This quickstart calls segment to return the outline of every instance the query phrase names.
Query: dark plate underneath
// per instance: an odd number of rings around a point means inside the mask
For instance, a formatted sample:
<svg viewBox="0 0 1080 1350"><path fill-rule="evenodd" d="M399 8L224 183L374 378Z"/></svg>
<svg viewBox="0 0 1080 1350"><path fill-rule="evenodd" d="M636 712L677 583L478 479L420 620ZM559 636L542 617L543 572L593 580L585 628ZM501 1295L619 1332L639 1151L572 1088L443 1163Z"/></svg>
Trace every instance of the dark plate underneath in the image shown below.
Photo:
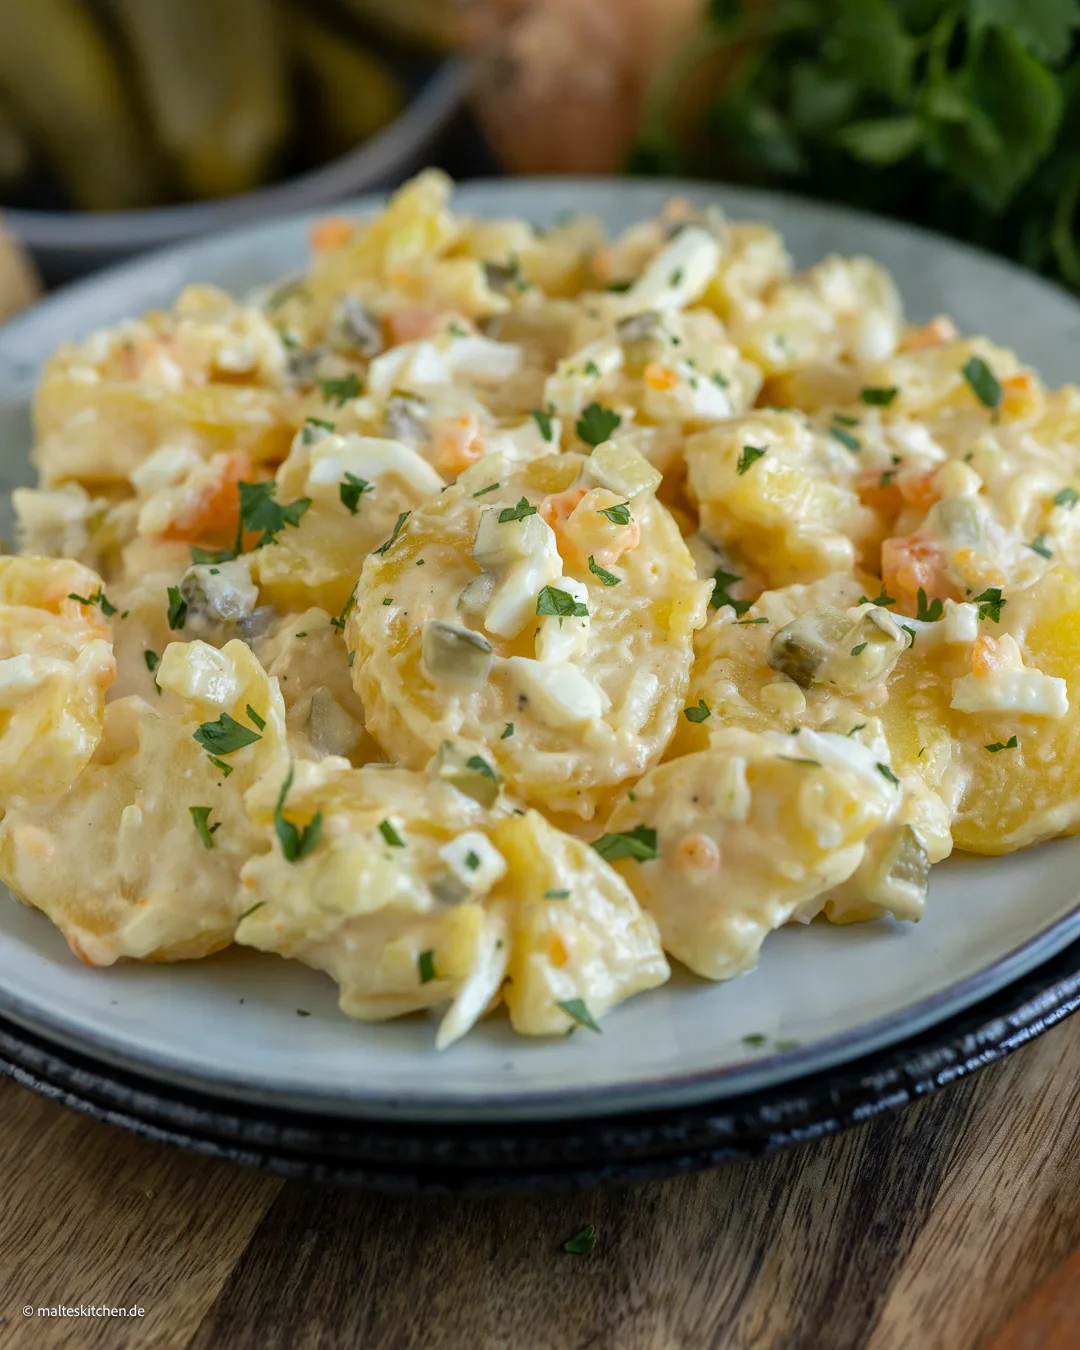
<svg viewBox="0 0 1080 1350"><path fill-rule="evenodd" d="M974 1007L915 1038L859 1060L769 1090L712 1103L662 1112L565 1122L447 1125L365 1122L241 1104L127 1073L53 1044L0 1018L0 1070L21 1084L101 1120L207 1155L269 1170L281 1175L396 1192L478 1192L560 1188L647 1179L753 1157L848 1128L884 1111L895 1110L1001 1058L1080 1008L1080 941L1043 966Z"/></svg>

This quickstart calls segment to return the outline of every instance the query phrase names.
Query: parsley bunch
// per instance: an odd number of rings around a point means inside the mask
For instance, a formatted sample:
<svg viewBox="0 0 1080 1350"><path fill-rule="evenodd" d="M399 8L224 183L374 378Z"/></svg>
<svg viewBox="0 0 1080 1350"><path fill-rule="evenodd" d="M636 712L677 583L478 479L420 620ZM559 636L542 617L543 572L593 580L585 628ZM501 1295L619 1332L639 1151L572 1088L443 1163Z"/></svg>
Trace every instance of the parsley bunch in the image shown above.
<svg viewBox="0 0 1080 1350"><path fill-rule="evenodd" d="M765 7L742 0L710 0L707 24L658 79L630 165L639 171L715 177L792 187L915 220L1008 254L1080 289L1080 247L1076 238L1080 191L1080 0L777 0Z"/></svg>

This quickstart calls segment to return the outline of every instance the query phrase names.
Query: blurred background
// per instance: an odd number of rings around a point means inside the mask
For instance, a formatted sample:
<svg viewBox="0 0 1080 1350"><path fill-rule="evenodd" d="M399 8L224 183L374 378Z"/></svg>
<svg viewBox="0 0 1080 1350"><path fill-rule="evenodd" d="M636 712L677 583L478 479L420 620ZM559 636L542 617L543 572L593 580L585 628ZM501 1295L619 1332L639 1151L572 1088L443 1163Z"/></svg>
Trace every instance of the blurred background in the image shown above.
<svg viewBox="0 0 1080 1350"><path fill-rule="evenodd" d="M281 211L313 207L404 178L423 163L437 163L461 178L504 173L663 174L774 186L901 216L1006 254L1074 288L1080 288L1077 210L1080 200L1080 0L0 0L0 215L53 282L145 248Z"/></svg>

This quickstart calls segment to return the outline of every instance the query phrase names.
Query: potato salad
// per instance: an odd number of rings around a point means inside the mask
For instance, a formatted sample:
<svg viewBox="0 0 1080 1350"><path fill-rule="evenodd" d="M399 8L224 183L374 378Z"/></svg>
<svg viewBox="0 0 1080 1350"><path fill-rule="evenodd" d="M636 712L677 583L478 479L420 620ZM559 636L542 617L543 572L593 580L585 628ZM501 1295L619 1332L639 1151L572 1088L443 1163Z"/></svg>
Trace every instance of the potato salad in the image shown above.
<svg viewBox="0 0 1080 1350"><path fill-rule="evenodd" d="M616 1003L665 983L672 958L708 981L751 971L770 932L787 923L917 922L927 902L930 867L956 849L1000 855L1080 828L1080 390L1050 390L1011 352L940 317L912 326L889 276L870 258L832 256L798 273L774 229L678 201L614 239L580 216L550 227L456 215L447 178L427 171L372 218L318 221L308 270L240 299L208 286L188 286L173 304L61 348L44 369L34 405L37 488L16 490L17 552L0 558L0 877L19 900L46 913L84 963L196 960L235 943L323 970L339 987L342 1013L365 1022L430 1011L440 1049L492 1014L531 1037L595 1031Z"/></svg>

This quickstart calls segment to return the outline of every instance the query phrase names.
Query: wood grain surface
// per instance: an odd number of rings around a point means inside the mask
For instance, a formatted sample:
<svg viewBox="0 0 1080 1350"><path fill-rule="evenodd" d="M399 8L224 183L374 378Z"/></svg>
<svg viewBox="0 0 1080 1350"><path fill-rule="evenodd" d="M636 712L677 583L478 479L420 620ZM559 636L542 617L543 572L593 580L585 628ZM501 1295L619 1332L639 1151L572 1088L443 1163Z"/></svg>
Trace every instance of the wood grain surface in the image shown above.
<svg viewBox="0 0 1080 1350"><path fill-rule="evenodd" d="M900 1114L771 1158L654 1184L557 1196L394 1199L289 1182L197 1158L74 1114L0 1080L0 1347L163 1347L189 1350L299 1350L337 1346L358 1350L565 1350L983 1350L1080 1243L1080 1018L1073 1018L1008 1059ZM81 1304L143 1306L145 1315L129 1321L23 1316L22 1308ZM588 1257L564 1254L559 1244L586 1223L595 1224L599 1243ZM1068 1325L1080 1327L1080 1307L1071 1307Z"/></svg>

